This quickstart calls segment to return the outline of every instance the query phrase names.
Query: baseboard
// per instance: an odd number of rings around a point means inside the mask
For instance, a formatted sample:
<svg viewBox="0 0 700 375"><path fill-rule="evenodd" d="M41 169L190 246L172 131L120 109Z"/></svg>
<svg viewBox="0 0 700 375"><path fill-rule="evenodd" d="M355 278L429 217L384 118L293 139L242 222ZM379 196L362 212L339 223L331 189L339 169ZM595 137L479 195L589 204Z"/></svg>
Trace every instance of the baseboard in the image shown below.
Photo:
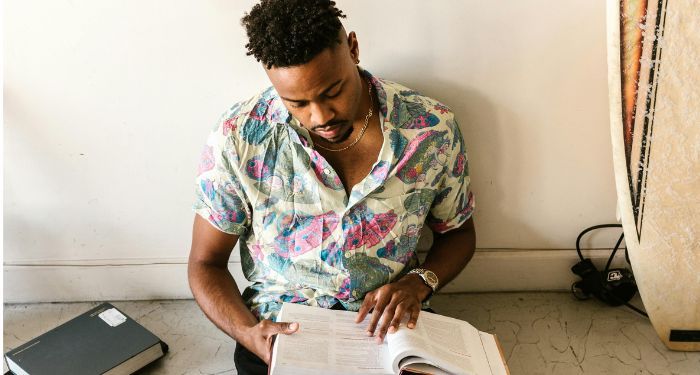
<svg viewBox="0 0 700 375"><path fill-rule="evenodd" d="M16 303L173 299L192 299L187 280L187 260L183 258L166 259L125 259L66 261L6 261L4 265L4 303ZM467 268L452 282L443 289L442 293L513 291L567 291L576 279L569 268L579 259L574 250L531 250L483 249L477 251ZM584 250L584 256L591 258L602 268L610 253L610 249ZM235 257L228 266L240 288L248 285L241 272L239 261ZM617 255L613 265L620 265L624 263L623 253Z"/></svg>

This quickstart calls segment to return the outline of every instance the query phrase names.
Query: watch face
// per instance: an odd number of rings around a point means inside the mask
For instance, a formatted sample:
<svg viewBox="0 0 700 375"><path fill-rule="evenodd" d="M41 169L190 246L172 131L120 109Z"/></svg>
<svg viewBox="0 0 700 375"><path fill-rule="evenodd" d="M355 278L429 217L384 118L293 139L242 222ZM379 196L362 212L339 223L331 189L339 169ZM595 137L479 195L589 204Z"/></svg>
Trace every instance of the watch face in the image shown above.
<svg viewBox="0 0 700 375"><path fill-rule="evenodd" d="M438 278L437 278L436 274L431 271L425 271L424 275L426 280L430 285L434 287L437 286L438 282Z"/></svg>

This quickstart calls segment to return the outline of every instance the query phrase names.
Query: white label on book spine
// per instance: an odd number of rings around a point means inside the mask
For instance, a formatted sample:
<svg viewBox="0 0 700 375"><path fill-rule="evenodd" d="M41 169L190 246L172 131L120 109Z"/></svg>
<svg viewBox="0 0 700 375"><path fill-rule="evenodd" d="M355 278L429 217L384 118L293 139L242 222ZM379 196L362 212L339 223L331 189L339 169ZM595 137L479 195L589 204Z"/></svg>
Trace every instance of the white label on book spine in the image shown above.
<svg viewBox="0 0 700 375"><path fill-rule="evenodd" d="M108 324L113 327L115 327L125 322L128 319L115 308L111 308L99 314L99 317Z"/></svg>

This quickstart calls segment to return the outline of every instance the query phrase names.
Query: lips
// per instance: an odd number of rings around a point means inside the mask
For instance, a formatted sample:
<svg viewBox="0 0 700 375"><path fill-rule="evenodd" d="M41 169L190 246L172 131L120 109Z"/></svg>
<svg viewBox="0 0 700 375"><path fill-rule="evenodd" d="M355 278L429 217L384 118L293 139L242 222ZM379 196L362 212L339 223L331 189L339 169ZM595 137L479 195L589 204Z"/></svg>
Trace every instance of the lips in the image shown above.
<svg viewBox="0 0 700 375"><path fill-rule="evenodd" d="M337 137L340 134L342 126L337 125L336 126L332 126L318 129L316 129L316 133L325 138L330 139Z"/></svg>

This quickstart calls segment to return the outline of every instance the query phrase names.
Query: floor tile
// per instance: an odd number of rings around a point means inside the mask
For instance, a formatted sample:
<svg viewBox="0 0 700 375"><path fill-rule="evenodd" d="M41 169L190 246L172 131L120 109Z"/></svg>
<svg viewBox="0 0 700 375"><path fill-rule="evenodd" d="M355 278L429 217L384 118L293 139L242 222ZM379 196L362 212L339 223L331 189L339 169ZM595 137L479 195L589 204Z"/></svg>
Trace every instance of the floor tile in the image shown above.
<svg viewBox="0 0 700 375"><path fill-rule="evenodd" d="M579 301L567 293L477 293L440 295L433 297L432 306L438 313L468 321L477 328L498 335L511 371L512 375L563 374L677 374L700 375L700 352L687 353L669 351L664 347L647 319L624 307L609 307L593 300ZM216 328L204 315L193 300L175 300L171 301L125 301L112 303L153 332L169 345L170 351L164 358L144 369L142 374L235 374L233 362L234 341ZM4 305L4 348L5 352L94 307L99 303L55 303L50 304Z"/></svg>

